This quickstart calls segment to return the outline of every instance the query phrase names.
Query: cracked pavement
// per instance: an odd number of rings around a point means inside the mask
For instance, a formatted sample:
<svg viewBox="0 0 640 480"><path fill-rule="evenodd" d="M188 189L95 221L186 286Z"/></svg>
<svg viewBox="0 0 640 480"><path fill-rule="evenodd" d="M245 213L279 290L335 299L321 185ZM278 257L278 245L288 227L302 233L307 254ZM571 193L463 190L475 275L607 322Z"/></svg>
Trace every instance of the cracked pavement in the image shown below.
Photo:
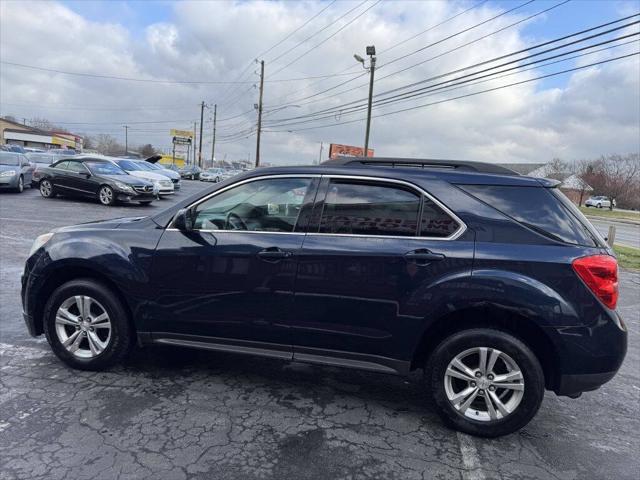
<svg viewBox="0 0 640 480"><path fill-rule="evenodd" d="M124 365L102 373L76 371L64 366L50 351L45 340L30 338L22 321L19 291L22 268L33 238L54 227L102 218L143 214L159 210L173 200L163 200L150 207L126 206L106 208L90 201L41 198L36 190L27 190L21 195L0 193L0 479L318 479L635 479L640 466L640 361L638 339L640 324L640 273L621 272L621 312L630 331L628 355L618 375L604 387L574 400L548 393L536 418L518 433L495 440L477 439L446 429L439 420L420 381L420 371L408 378L172 347L137 349ZM178 199L207 185L185 181Z"/></svg>

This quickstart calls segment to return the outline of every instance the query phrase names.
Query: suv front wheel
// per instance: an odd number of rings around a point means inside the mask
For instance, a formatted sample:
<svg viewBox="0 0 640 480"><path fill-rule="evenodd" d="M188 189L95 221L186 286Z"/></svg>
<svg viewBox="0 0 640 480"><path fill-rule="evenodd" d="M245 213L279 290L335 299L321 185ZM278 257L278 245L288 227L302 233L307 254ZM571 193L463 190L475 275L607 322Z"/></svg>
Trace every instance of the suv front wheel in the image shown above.
<svg viewBox="0 0 640 480"><path fill-rule="evenodd" d="M132 345L134 331L130 325L127 312L118 297L106 286L91 279L80 279L66 283L55 290L46 303L44 311L44 332L53 352L63 361L71 367L84 370L103 370L121 361L129 351Z"/></svg>
<svg viewBox="0 0 640 480"><path fill-rule="evenodd" d="M425 372L439 414L449 426L468 434L485 437L496 437L514 432L526 425L538 411L544 395L544 375L537 357L523 342L508 333L492 329L472 329L453 334L441 342L431 356Z"/></svg>

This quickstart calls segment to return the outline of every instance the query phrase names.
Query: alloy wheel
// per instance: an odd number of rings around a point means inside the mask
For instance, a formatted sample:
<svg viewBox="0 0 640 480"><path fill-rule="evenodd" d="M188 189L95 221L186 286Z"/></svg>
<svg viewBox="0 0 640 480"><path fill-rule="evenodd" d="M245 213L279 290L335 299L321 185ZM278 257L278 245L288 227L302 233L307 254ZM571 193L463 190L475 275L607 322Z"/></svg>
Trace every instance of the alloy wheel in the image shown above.
<svg viewBox="0 0 640 480"><path fill-rule="evenodd" d="M103 306L94 298L84 295L77 295L68 298L61 304L56 313L55 324L56 334L63 347L75 357L85 359L93 358L101 354L108 347L111 337L111 322L108 314Z"/></svg>
<svg viewBox="0 0 640 480"><path fill-rule="evenodd" d="M24 189L24 183L23 178L24 177L20 176L18 182L17 192L22 193Z"/></svg>
<svg viewBox="0 0 640 480"><path fill-rule="evenodd" d="M110 205L113 201L113 191L108 187L105 186L100 189L99 196L101 203L105 205Z"/></svg>
<svg viewBox="0 0 640 480"><path fill-rule="evenodd" d="M52 187L51 183L47 180L43 180L40 184L40 191L42 195L42 196L47 197L51 196L52 192Z"/></svg>
<svg viewBox="0 0 640 480"><path fill-rule="evenodd" d="M446 369L444 381L446 396L453 407L460 413L473 420L488 422L502 419L513 413L521 403L524 395L524 376L519 366L510 356L499 350L487 347L475 347L464 351L453 358Z"/></svg>

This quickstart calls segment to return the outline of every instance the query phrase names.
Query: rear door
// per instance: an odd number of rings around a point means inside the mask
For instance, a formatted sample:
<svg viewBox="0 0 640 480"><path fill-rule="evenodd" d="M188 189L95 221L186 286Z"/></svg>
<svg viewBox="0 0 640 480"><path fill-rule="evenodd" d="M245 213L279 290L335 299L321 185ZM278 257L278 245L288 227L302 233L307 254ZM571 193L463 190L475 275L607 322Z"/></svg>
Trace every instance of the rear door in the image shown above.
<svg viewBox="0 0 640 480"><path fill-rule="evenodd" d="M414 186L398 181L335 176L323 178L300 258L296 282L295 309L291 325L295 360L348 365L379 371L405 371L412 353L407 346L416 344L431 309L447 300L439 293L435 296L431 287L446 275L470 271L473 257L473 235L461 236L466 228L460 220L435 200Z"/></svg>

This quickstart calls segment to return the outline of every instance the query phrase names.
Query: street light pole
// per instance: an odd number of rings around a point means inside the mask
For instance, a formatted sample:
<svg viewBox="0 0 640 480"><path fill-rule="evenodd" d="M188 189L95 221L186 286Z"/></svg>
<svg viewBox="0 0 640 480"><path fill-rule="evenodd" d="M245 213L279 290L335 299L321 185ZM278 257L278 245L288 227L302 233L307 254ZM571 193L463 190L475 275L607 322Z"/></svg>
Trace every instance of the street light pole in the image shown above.
<svg viewBox="0 0 640 480"><path fill-rule="evenodd" d="M370 131L373 91L376 60L375 54L376 54L375 46L366 46L366 53L370 58L370 67L369 65L370 78L368 99L367 118L364 147L364 156L368 157L368 150ZM363 65L366 70L365 59L355 53L354 58Z"/></svg>
<svg viewBox="0 0 640 480"><path fill-rule="evenodd" d="M368 150L370 131L371 119L372 103L372 99L374 80L374 76L376 60L376 56L370 55L370 79L368 101L367 119L366 128L364 148L364 156L368 158Z"/></svg>
<svg viewBox="0 0 640 480"><path fill-rule="evenodd" d="M128 128L130 128L126 125L124 125L125 133L125 156L127 155L128 151Z"/></svg>
<svg viewBox="0 0 640 480"><path fill-rule="evenodd" d="M264 60L260 61L261 66L260 75L260 86L259 93L258 114L257 133L256 154L255 163L255 167L258 167L260 163L260 150L261 128L262 122L263 100L263 94L264 72Z"/></svg>

